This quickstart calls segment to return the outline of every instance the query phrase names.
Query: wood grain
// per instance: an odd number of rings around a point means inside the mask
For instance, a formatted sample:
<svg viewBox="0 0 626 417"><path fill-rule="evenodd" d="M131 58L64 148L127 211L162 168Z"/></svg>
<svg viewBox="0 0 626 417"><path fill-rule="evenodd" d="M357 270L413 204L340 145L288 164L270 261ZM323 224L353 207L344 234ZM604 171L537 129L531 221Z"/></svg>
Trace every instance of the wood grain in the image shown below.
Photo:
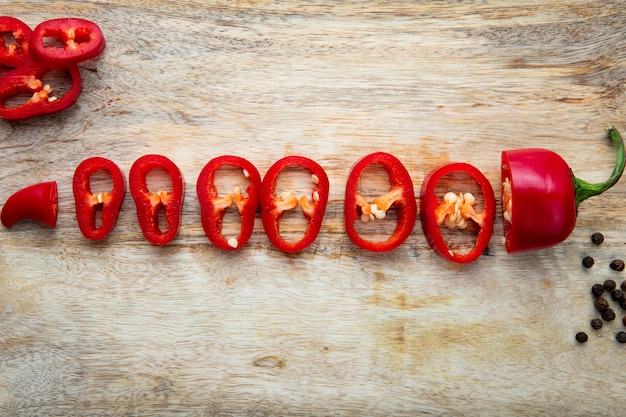
<svg viewBox="0 0 626 417"><path fill-rule="evenodd" d="M507 255L501 242L502 226L498 220L487 256L463 268L445 262L430 250L418 224L408 241L390 254L370 254L351 245L343 230L343 192L350 167L361 156L380 149L394 154L407 166L417 191L428 171L448 161L466 161L480 168L498 191L500 151L520 147L545 147L559 152L580 178L602 182L611 172L614 155L603 129L610 123L625 133L626 2L548 1L458 3L391 1L301 2L159 1L13 1L0 4L0 15L16 16L32 26L52 17L77 16L97 21L105 34L108 48L100 58L81 64L84 87L78 102L64 113L22 122L0 122L0 201L21 187L45 180L58 180L60 217L54 230L27 221L0 231L0 416L26 416L411 415L485 416L516 415L623 415L626 381L622 367L625 348L613 340L624 312L597 332L588 327L594 315L589 289L593 283L624 278L607 267L612 259L625 257L624 183L582 205L576 229L568 240L555 248L530 254ZM209 158L234 153L252 160L262 174L281 156L301 153L326 167L331 183L330 204L317 242L301 253L288 256L272 248L258 221L248 246L232 254L211 247L201 227L194 182ZM95 154L113 159L127 175L133 160L146 153L165 154L180 167L187 184L180 236L167 247L152 247L141 236L130 194L126 199L116 228L104 242L88 242L76 227L71 181L77 163ZM595 230L605 233L606 243L596 248L588 239ZM577 345L573 335L583 329L591 335L588 344ZM579 263L584 255L594 256L597 265L586 271Z"/></svg>

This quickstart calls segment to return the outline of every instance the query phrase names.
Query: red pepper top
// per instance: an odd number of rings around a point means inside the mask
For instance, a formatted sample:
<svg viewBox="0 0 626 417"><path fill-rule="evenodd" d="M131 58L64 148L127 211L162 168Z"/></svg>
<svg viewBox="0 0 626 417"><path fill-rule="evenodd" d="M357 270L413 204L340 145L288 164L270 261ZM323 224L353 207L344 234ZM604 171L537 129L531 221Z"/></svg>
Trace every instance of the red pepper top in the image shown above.
<svg viewBox="0 0 626 417"><path fill-rule="evenodd" d="M125 179L123 173L113 161L100 157L92 157L81 162L76 169L73 179L73 191L75 200L77 221L82 234L90 240L100 240L108 236L116 224L118 216L125 194ZM94 194L91 188L91 176L98 171L106 171L113 181L113 190ZM97 211L101 211L101 224L96 227L96 215Z"/></svg>
<svg viewBox="0 0 626 417"><path fill-rule="evenodd" d="M55 96L53 87L42 82L42 77L51 70L33 61L29 60L20 66L10 71L0 78L0 117L9 120L21 120L36 116L55 113L65 109L75 102L79 95L82 87L82 81L78 67L74 66L67 68L72 80L72 84L69 90L60 97ZM28 101L14 107L7 107L7 101L21 94L32 94Z"/></svg>
<svg viewBox="0 0 626 417"><path fill-rule="evenodd" d="M481 256L487 247L493 232L496 205L494 192L487 178L475 167L466 163L449 163L433 170L426 177L422 185L420 196L420 214L423 232L431 248L441 256L451 261L459 263L469 263ZM441 179L452 173L466 173L480 186L484 208L481 212L475 211L475 197L470 193L461 193L447 192L440 201L436 193L436 187ZM467 252L449 246L444 239L441 229L443 225L450 228L468 229L472 222L479 228L473 248Z"/></svg>
<svg viewBox="0 0 626 417"><path fill-rule="evenodd" d="M258 207L261 184L261 177L255 166L245 159L235 156L225 155L213 159L206 164L199 176L197 183L197 193L201 207L201 219L204 231L211 242L217 247L224 250L234 250L243 247L249 239L253 231L257 207ZM249 184L245 189L245 196L239 186L234 189L233 193L220 196L215 182L216 172L221 168L228 165L240 167ZM241 223L240 232L236 237L226 238L223 233L223 220L227 209L231 206L234 201L240 215Z"/></svg>
<svg viewBox="0 0 626 417"><path fill-rule="evenodd" d="M345 197L344 220L347 235L354 244L366 250L374 252L385 252L395 249L409 237L413 230L416 221L417 207L412 180L404 165L393 155L383 152L376 152L362 158L352 167L347 181ZM359 194L359 179L366 168L374 164L380 164L388 173L390 187L389 192L376 198L370 203L365 198ZM368 240L360 236L355 226L355 221L376 221L385 217L387 212L392 206L397 208L398 213L396 226L392 234L384 241L376 241Z"/></svg>
<svg viewBox="0 0 626 417"><path fill-rule="evenodd" d="M129 188L136 205L139 224L146 240L155 245L164 245L172 241L177 235L180 225L184 193L184 181L181 173L177 166L169 159L160 155L144 155L135 161L130 169L129 180ZM164 169L171 180L172 191L160 190L156 192L152 192L148 189L147 176L151 171L159 168ZM160 209L164 209L167 226L159 225L158 216Z"/></svg>
<svg viewBox="0 0 626 417"><path fill-rule="evenodd" d="M98 25L88 20L75 18L63 18L45 21L36 26L33 32L31 40L31 53L35 59L43 63L46 67L55 69L66 68L97 56L105 49L105 39ZM46 38L55 38L61 43L61 47L46 44Z"/></svg>
<svg viewBox="0 0 626 417"><path fill-rule="evenodd" d="M20 20L9 16L0 16L0 65L5 65L11 67L17 67L24 63L29 57L29 45L32 34L30 27ZM10 34L16 42L7 44L2 34Z"/></svg>
<svg viewBox="0 0 626 417"><path fill-rule="evenodd" d="M309 246L315 239L320 231L329 195L329 181L326 173L322 167L313 160L300 156L288 156L279 160L272 165L263 178L261 190L261 209L263 226L270 241L279 249L284 252L299 252ZM289 192L276 195L276 187L279 174L286 168L291 166L308 168L312 173L311 180L313 187L311 194L311 202L306 196L302 196L298 199ZM296 208L299 204L308 223L302 239L294 242L288 242L280 234L280 221L285 211Z"/></svg>

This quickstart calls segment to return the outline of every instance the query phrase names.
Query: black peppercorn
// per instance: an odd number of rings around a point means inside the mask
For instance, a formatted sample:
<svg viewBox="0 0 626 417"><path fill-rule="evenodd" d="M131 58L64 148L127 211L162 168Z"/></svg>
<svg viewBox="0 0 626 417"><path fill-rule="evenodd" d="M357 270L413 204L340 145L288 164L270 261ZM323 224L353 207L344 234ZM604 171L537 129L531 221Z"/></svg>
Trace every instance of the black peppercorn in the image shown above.
<svg viewBox="0 0 626 417"><path fill-rule="evenodd" d="M590 321L590 324L592 328L597 330L602 328L603 326L603 322L601 319L595 318ZM625 319L626 321L626 316Z"/></svg>
<svg viewBox="0 0 626 417"><path fill-rule="evenodd" d="M600 245L603 243L604 239L604 238L603 234L599 232L596 232L591 235L591 239L592 243L596 245Z"/></svg>
<svg viewBox="0 0 626 417"><path fill-rule="evenodd" d="M591 268L594 264L594 259L590 256L585 256L582 260L582 265L586 268Z"/></svg>
<svg viewBox="0 0 626 417"><path fill-rule="evenodd" d="M604 321L611 321L615 320L616 316L616 315L613 309L609 308L608 308L602 312L602 317Z"/></svg>
<svg viewBox="0 0 626 417"><path fill-rule="evenodd" d="M614 259L616 260L611 261L610 265L609 265L612 270L617 271L622 271L625 269L625 265L623 260L618 259Z"/></svg>
<svg viewBox="0 0 626 417"><path fill-rule="evenodd" d="M620 303L620 307L623 309L621 310L626 310L626 299L622 300Z"/></svg>
<svg viewBox="0 0 626 417"><path fill-rule="evenodd" d="M617 285L615 281L610 279L604 281L604 287L606 291L611 292L616 289Z"/></svg>
<svg viewBox="0 0 626 417"><path fill-rule="evenodd" d="M622 321L624 325L625 327L626 325L626 316L624 316Z"/></svg>
<svg viewBox="0 0 626 417"><path fill-rule="evenodd" d="M621 284L621 289L622 291L626 291L626 281L623 281Z"/></svg>
<svg viewBox="0 0 626 417"><path fill-rule="evenodd" d="M601 284L594 284L592 287L591 291L593 295L597 297L602 295L604 292L604 286Z"/></svg>
<svg viewBox="0 0 626 417"><path fill-rule="evenodd" d="M609 308L609 304L607 300L605 298L601 298L601 297L594 300L594 307L600 312L602 312L608 309Z"/></svg>
<svg viewBox="0 0 626 417"><path fill-rule="evenodd" d="M583 343L587 342L588 338L588 335L584 332L578 332L575 337L576 339L579 343ZM625 335L626 337L626 332Z"/></svg>
<svg viewBox="0 0 626 417"><path fill-rule="evenodd" d="M616 334L616 340L620 343L626 343L626 332L621 331Z"/></svg>
<svg viewBox="0 0 626 417"><path fill-rule="evenodd" d="M620 290L616 289L611 293L611 297L613 301L620 302L624 299L624 293Z"/></svg>

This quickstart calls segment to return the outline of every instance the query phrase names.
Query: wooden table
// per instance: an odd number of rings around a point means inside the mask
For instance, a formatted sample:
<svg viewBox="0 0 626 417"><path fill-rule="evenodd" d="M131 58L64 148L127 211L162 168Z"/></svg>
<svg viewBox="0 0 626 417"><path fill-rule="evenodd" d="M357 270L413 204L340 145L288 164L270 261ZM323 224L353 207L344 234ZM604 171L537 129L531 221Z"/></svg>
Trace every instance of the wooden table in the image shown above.
<svg viewBox="0 0 626 417"><path fill-rule="evenodd" d="M608 278L621 282L625 276L609 269L609 261L626 256L625 182L581 205L576 229L565 243L539 252L508 255L503 246L500 208L488 255L462 268L444 261L429 248L419 222L408 240L391 254L373 254L355 247L345 235L343 223L344 188L351 165L363 155L383 149L403 161L418 191L428 171L451 160L472 163L488 176L500 202L500 154L505 148L540 147L558 151L580 177L597 182L609 177L615 154L604 130L609 123L625 132L626 2L551 1L458 3L353 1L336 3L196 1L13 1L0 4L0 15L16 16L32 26L54 17L77 16L98 22L108 44L102 56L80 65L84 86L76 105L59 114L20 122L0 121L0 204L19 188L42 181L57 180L59 189L58 225L54 230L30 221L0 229L0 415L6 416L421 415L475 416L528 415L623 415L626 399L625 347L614 340L625 313L617 307L618 319L593 332L588 323L595 316L589 287ZM263 173L284 155L304 155L325 166L331 182L330 202L317 242L301 253L289 255L275 250L264 234L259 215L251 241L240 251L224 252L210 245L201 226L195 183L200 170L211 158L225 154L243 155ZM178 165L187 180L180 235L166 247L151 246L142 236L128 190L116 228L106 240L93 243L82 236L76 224L71 180L79 162L96 154L114 160L127 175L134 160L147 153L165 154ZM580 265L583 255L593 256L597 263L588 271ZM588 239L598 230L607 238L598 248ZM577 331L587 331L590 340L582 346L573 339Z"/></svg>

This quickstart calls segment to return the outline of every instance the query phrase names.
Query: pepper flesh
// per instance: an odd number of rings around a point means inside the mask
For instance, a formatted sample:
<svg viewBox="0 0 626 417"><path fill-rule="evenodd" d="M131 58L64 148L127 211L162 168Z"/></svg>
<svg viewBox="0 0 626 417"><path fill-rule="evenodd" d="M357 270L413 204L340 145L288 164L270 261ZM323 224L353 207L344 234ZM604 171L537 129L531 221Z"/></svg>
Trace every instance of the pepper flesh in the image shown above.
<svg viewBox="0 0 626 417"><path fill-rule="evenodd" d="M33 31L31 41L31 52L35 60L42 62L46 67L54 69L66 68L97 56L105 49L106 43L101 30L97 24L88 20L75 18L61 18L46 21L37 25ZM55 38L61 43L62 47L47 44L46 38Z"/></svg>
<svg viewBox="0 0 626 417"><path fill-rule="evenodd" d="M315 240L320 230L325 212L329 194L329 181L326 173L322 167L313 160L300 156L287 156L275 162L266 173L262 182L260 199L262 223L269 240L275 247L284 252L290 253L302 251ZM276 187L279 174L287 167L302 167L308 169L312 173L311 180L313 187L311 195L312 202L305 195L298 198L287 192L276 195ZM293 209L300 206L308 224L302 238L294 242L288 242L280 235L280 222L284 212Z"/></svg>
<svg viewBox="0 0 626 417"><path fill-rule="evenodd" d="M72 80L72 84L69 90L61 97L57 97L52 94L53 90L51 86L43 83L42 78L51 70L31 60L27 60L24 64L10 71L0 78L0 117L9 120L21 120L36 116L55 113L64 110L75 102L79 95L82 88L82 81L78 67L74 66L67 68ZM8 100L21 94L32 94L28 101L14 107L7 107L6 104Z"/></svg>
<svg viewBox="0 0 626 417"><path fill-rule="evenodd" d="M492 236L496 202L493 190L487 178L475 167L466 163L449 163L433 170L427 175L422 185L420 195L420 217L424 234L431 248L439 255L451 261L459 263L468 263L472 262L482 255L487 247ZM450 192L445 194L441 202L439 201L435 191L438 183L445 176L456 172L468 174L480 187L484 208L482 212L478 213L474 209L475 197L469 193L463 193L455 194ZM480 228L472 249L467 254L452 250L445 241L441 229L441 225L453 228L466 228L470 220Z"/></svg>
<svg viewBox="0 0 626 417"><path fill-rule="evenodd" d="M504 235L507 253L511 253L548 248L564 241L574 229L580 203L586 199L602 193L617 183L623 173L625 162L623 141L618 131L612 127L608 127L608 135L616 149L616 163L612 173L607 181L593 185L575 177L566 162L557 154L549 150L533 148L502 151L501 168Z"/></svg>
<svg viewBox="0 0 626 417"><path fill-rule="evenodd" d="M5 65L11 67L17 67L23 64L29 57L29 45L32 35L32 31L29 26L20 20L9 16L0 16L0 65ZM9 34L16 42L7 44L2 34Z"/></svg>
<svg viewBox="0 0 626 417"><path fill-rule="evenodd" d="M92 157L81 162L76 169L73 178L73 191L76 208L76 217L81 233L87 238L94 241L101 240L108 236L115 226L125 194L125 178L123 173L113 161L100 157ZM94 194L91 189L91 176L98 171L104 171L111 177L113 184L112 190ZM101 224L96 227L96 219L98 211L101 211Z"/></svg>
<svg viewBox="0 0 626 417"><path fill-rule="evenodd" d="M184 181L181 173L177 166L169 159L163 156L151 154L143 156L136 160L131 167L129 175L129 186L131 194L136 206L138 221L143 234L147 241L155 245L164 245L172 241L176 236L180 228L184 191ZM171 180L172 191L160 190L156 192L152 192L148 189L147 176L153 169L164 169ZM159 210L165 210L165 219L168 226L165 230L159 224Z"/></svg>
<svg viewBox="0 0 626 417"><path fill-rule="evenodd" d="M224 155L211 160L205 165L198 178L196 189L201 208L201 219L204 231L209 240L217 247L223 250L234 250L243 247L248 241L252 234L258 205L261 185L261 177L255 166L247 160L236 156ZM236 166L241 168L244 176L250 182L245 191L247 197L243 194L239 186L235 188L232 194L220 196L215 181L216 171L225 166ZM234 201L240 216L241 225L240 232L236 237L226 238L223 233L223 222L227 209L232 206Z"/></svg>
<svg viewBox="0 0 626 417"><path fill-rule="evenodd" d="M0 214L0 220L5 227L10 228L15 222L28 219L37 221L54 228L56 227L58 208L58 198L57 183L53 181L31 185L17 191L10 196L5 203Z"/></svg>
<svg viewBox="0 0 626 417"><path fill-rule="evenodd" d="M346 187L344 213L344 222L347 235L353 243L363 249L374 252L385 252L393 250L403 243L412 233L416 221L417 207L412 180L404 165L393 155L383 152L377 152L365 156L355 163L350 172ZM360 177L366 168L375 164L381 165L388 173L390 188L387 193L374 199L369 203L358 191ZM355 226L355 222L359 219L365 222L379 220L385 218L388 210L392 207L396 207L398 212L398 218L396 226L393 232L385 241L377 242L366 239L360 236Z"/></svg>

